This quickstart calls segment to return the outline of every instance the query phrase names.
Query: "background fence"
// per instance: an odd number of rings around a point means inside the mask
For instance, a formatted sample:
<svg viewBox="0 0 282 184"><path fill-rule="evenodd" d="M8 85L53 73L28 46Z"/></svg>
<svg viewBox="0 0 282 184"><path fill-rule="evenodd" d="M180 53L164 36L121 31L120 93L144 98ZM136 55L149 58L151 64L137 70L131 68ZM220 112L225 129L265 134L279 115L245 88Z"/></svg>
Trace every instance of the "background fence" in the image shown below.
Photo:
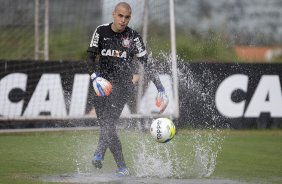
<svg viewBox="0 0 282 184"><path fill-rule="evenodd" d="M216 1L202 0L199 1L175 0L175 6L178 55L185 60L196 60L211 59L228 61L237 59L234 55L233 45L262 46L278 46L282 44L282 2L279 0L271 0L267 1L261 0L220 0ZM100 24L111 21L111 12L114 5L118 0L113 1L107 0L49 0L49 60L79 60L84 59L86 50L95 27ZM39 3L39 39L40 43L39 50L43 51L45 2L47 0L0 0L0 59L34 59L35 53L35 7L36 1ZM148 43L154 53L158 53L162 50L168 50L167 42L169 42L167 34L169 31L167 24L169 20L168 7L169 1L161 0L148 0L149 4L149 34ZM132 21L130 25L138 30L142 35L142 29L140 29L143 23L144 0L126 0L132 4L133 12ZM44 59L41 53L39 59ZM159 40L155 38L162 36Z"/></svg>
<svg viewBox="0 0 282 184"><path fill-rule="evenodd" d="M83 58L84 53L87 48L90 37L94 29L101 21L101 1L85 0L78 1L72 0L49 0L49 49L50 60L77 60ZM17 0L13 1L1 0L0 36L1 40L0 51L0 58L5 59L34 59L35 51L35 0ZM40 42L39 49L41 52L44 48L44 25L45 5L45 1L39 0L39 44ZM39 59L43 59L43 54L40 54Z"/></svg>

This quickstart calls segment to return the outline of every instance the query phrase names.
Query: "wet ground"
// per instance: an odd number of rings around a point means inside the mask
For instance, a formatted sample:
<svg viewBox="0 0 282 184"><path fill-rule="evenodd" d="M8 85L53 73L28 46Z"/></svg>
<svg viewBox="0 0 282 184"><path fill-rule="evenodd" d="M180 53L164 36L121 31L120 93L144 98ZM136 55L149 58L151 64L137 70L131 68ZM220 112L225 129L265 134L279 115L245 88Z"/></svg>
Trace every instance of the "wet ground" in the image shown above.
<svg viewBox="0 0 282 184"><path fill-rule="evenodd" d="M196 179L198 178L184 179L163 178L159 178L153 177L155 178L148 177L144 178L131 176L121 178L117 177L112 174L101 173L101 174L97 173L93 174L94 173L84 173L82 174L65 174L57 176L45 176L41 178L44 182L53 182L70 183L91 184L250 184L248 181L248 183L240 181L236 181L227 179L215 179L211 178L207 179L202 178Z"/></svg>

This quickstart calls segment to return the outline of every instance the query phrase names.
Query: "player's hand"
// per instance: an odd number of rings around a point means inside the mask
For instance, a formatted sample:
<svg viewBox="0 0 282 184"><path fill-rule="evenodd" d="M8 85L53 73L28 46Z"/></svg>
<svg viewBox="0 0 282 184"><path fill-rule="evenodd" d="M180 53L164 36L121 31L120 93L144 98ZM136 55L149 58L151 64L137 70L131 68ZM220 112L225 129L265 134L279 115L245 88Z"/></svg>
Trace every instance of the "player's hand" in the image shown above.
<svg viewBox="0 0 282 184"><path fill-rule="evenodd" d="M167 95L165 91L166 90L162 90L158 92L156 99L156 105L159 109L161 113L164 112L169 102Z"/></svg>

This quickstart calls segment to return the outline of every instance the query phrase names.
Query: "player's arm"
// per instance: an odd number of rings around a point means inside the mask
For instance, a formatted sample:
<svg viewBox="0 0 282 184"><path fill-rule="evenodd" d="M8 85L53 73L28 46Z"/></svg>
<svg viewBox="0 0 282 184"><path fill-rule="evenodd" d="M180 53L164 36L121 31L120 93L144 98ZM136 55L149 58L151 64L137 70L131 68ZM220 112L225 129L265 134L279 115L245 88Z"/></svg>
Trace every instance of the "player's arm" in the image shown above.
<svg viewBox="0 0 282 184"><path fill-rule="evenodd" d="M162 84L160 80L159 75L153 69L153 59L148 57L148 55L141 37L139 36L137 36L134 40L136 48L137 53L136 55L140 62L143 64L144 68L144 69L148 75L149 79L153 82L156 87L158 91L158 94L156 100L156 106L159 107L161 113L162 112L166 109L166 108L168 104L168 98L166 94L165 89Z"/></svg>
<svg viewBox="0 0 282 184"><path fill-rule="evenodd" d="M154 67L153 59L148 57L148 56L146 53L145 55L139 58L139 60L143 65L147 75L148 75L149 79L153 82L156 87L158 91L158 92L165 91L165 90L160 80L158 73L153 69Z"/></svg>
<svg viewBox="0 0 282 184"><path fill-rule="evenodd" d="M135 38L133 39L134 41L135 46L135 50L136 56L141 63L144 67L144 69L149 76L149 78L155 85L158 91L164 91L164 88L159 78L158 74L154 71L152 70L153 68L153 60L149 58L142 39L140 35L137 34Z"/></svg>
<svg viewBox="0 0 282 184"><path fill-rule="evenodd" d="M92 51L90 47L89 47L87 51L87 55L86 60L87 71L90 75L94 72L97 71L98 66L97 66L98 64L96 60L96 58L98 54L94 51Z"/></svg>
<svg viewBox="0 0 282 184"><path fill-rule="evenodd" d="M90 75L91 75L98 72L98 64L96 58L99 53L99 49L100 35L100 31L98 26L94 32L89 46L87 50L87 55L86 60L87 70Z"/></svg>
<svg viewBox="0 0 282 184"><path fill-rule="evenodd" d="M157 73L153 69L152 71L153 65L153 60L148 58L147 54L140 58L140 60L143 64L144 65L144 69L147 73L149 75L149 79L152 80L152 81L156 87L158 91L155 104L159 109L161 113L165 110L167 106L169 101L164 87L163 86Z"/></svg>
<svg viewBox="0 0 282 184"><path fill-rule="evenodd" d="M98 62L96 58L99 54L100 46L100 33L99 26L95 31L93 35L88 49L87 50L87 56L86 60L87 70L90 75L90 76L94 90L97 96L107 96L111 93L112 87L111 83L105 79L101 77L99 77L98 66Z"/></svg>

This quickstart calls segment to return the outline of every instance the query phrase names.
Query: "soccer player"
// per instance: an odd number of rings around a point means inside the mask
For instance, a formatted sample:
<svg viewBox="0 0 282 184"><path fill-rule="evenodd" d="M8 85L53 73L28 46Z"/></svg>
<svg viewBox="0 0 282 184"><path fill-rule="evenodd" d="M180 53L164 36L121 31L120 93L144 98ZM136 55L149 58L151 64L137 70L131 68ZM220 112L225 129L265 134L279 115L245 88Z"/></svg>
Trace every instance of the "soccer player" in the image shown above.
<svg viewBox="0 0 282 184"><path fill-rule="evenodd" d="M117 134L116 128L116 124L125 105L129 98L130 94L134 91L135 77L136 75L133 62L137 62L133 59L135 55L143 65L145 70L149 73L151 79L155 85L158 91L157 98L158 102L161 102L160 112L164 111L168 103L168 99L163 86L159 78L155 72L151 71L152 63L149 59L142 39L136 31L128 27L128 24L131 18L131 8L129 4L125 2L120 2L115 7L112 13L113 22L108 24L104 24L97 27L94 33L89 47L87 50L87 60L88 70L91 75L91 80L94 81L98 76L107 79L112 85L112 93L108 96L96 96L94 99L94 104L100 128L100 135L98 144L92 160L93 165L97 168L102 168L102 163L105 153L108 147L111 152L117 165L116 176L125 176L130 174L124 160L121 142Z"/></svg>

